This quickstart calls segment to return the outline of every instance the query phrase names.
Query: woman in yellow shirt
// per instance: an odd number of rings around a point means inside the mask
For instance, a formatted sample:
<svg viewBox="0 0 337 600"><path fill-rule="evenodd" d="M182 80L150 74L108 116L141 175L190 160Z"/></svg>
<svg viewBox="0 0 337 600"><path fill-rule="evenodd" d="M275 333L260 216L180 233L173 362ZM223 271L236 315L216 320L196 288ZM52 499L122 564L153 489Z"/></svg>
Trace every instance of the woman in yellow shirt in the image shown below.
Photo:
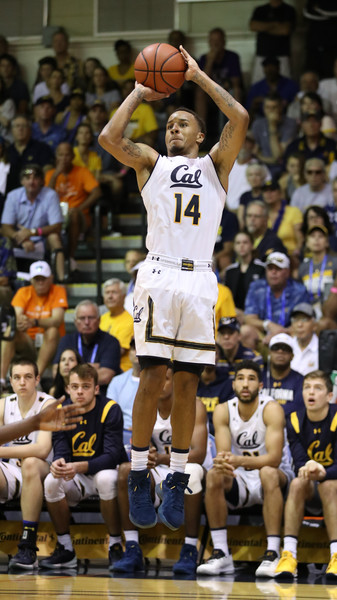
<svg viewBox="0 0 337 600"><path fill-rule="evenodd" d="M114 46L115 52L119 61L118 64L112 65L108 70L110 77L120 85L124 81L128 79L135 79L134 70L134 62L132 56L132 51L131 44L125 40L120 39L116 41Z"/></svg>
<svg viewBox="0 0 337 600"><path fill-rule="evenodd" d="M265 184L263 190L263 199L268 209L268 226L282 241L288 252L289 256L299 256L304 240L302 230L303 214L298 208L289 206L283 196L279 183L274 180Z"/></svg>
<svg viewBox="0 0 337 600"><path fill-rule="evenodd" d="M89 123L81 123L78 127L76 137L77 145L73 148L74 152L73 166L79 166L88 168L91 173L97 178L102 170L102 164L101 157L94 151L90 149L93 141L93 135L91 127Z"/></svg>

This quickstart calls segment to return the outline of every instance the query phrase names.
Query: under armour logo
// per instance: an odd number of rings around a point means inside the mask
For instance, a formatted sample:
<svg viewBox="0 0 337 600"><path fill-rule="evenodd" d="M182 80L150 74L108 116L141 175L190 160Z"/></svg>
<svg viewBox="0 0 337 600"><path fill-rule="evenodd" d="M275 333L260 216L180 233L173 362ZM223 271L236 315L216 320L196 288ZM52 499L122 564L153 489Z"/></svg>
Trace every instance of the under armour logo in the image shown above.
<svg viewBox="0 0 337 600"><path fill-rule="evenodd" d="M152 272L153 274L156 273L160 274L161 272L161 270L152 269L154 270Z"/></svg>

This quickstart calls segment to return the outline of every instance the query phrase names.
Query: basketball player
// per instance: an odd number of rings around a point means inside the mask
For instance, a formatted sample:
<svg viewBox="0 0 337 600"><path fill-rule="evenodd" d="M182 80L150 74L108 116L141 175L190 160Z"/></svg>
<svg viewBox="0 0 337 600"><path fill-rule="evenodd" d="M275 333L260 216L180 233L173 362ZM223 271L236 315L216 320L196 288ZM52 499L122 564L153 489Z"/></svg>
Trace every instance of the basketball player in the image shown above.
<svg viewBox="0 0 337 600"><path fill-rule="evenodd" d="M189 477L185 470L195 419L195 399L199 377L204 364L215 364L214 318L213 310L218 294L216 277L212 271L212 254L225 202L229 173L245 137L248 124L248 113L230 94L201 71L196 62L184 49L179 47L187 65L185 79L195 83L214 100L219 109L228 119L218 142L203 159L198 157L200 146L205 137L204 124L197 114L186 109L177 109L168 119L165 138L168 156L160 156L156 150L144 144L134 143L123 135L134 111L142 101L162 100L166 96L138 83L99 135L99 143L122 163L135 169L138 183L148 215L147 258L139 270L134 295L134 317L136 349L141 368L140 382L133 409L131 468L129 479L130 518L136 527L148 528L156 524L157 516L150 495L150 476L147 467L150 438L156 418L157 402L164 384L168 361L172 359L174 363L174 400L171 417L172 429L172 444L169 474L163 484L163 501L159 509L160 518L173 531L184 523L184 494Z"/></svg>
<svg viewBox="0 0 337 600"><path fill-rule="evenodd" d="M245 360L237 365L233 385L236 397L216 407L213 417L217 454L213 462L213 468L207 473L205 502L214 550L211 557L207 562L197 568L197 575L215 575L234 572L233 560L228 548L226 524L228 511L227 505L235 509L259 504L263 506L263 514L267 537L267 548L262 561L256 571L256 577L273 577L278 562L280 543L280 534L283 511L283 492L293 475L284 446L284 433L285 419L283 410L280 405L269 396L259 395L262 385L262 374L259 366L251 360Z"/></svg>

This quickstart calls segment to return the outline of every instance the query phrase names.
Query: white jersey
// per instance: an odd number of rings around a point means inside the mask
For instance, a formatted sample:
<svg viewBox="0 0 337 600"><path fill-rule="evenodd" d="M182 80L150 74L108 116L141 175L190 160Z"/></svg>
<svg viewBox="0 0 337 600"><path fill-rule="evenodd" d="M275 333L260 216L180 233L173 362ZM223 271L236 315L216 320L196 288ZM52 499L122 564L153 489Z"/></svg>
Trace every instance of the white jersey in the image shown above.
<svg viewBox="0 0 337 600"><path fill-rule="evenodd" d="M226 193L220 182L210 155L199 158L188 158L184 156L168 157L160 155L148 180L141 191L148 218L148 232L146 240L146 245L149 252L177 258L185 258L193 260L211 260L226 198Z"/></svg>
<svg viewBox="0 0 337 600"><path fill-rule="evenodd" d="M17 394L13 394L5 398L4 415L4 425L9 424L23 420L20 410ZM31 417L39 413L42 409L47 401L54 398L46 393L38 391L34 402L24 418ZM6 444L8 446L16 446L21 445L21 446L29 444L36 443L39 431L33 431L33 432L15 439ZM16 459L9 459L10 463L17 465L19 459L15 458Z"/></svg>

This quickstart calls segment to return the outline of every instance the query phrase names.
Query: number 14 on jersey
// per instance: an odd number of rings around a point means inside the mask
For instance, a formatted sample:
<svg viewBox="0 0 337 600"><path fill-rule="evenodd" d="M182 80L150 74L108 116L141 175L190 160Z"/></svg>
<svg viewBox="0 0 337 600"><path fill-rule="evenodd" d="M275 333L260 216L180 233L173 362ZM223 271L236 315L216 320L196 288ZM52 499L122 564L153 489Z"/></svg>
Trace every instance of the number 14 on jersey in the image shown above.
<svg viewBox="0 0 337 600"><path fill-rule="evenodd" d="M175 199L175 214L174 223L181 223L182 214L182 210L183 212L183 216L187 217L192 218L192 225L198 225L201 217L201 213L199 212L200 204L200 196L196 194L193 195L187 204L184 210L183 209L183 196L181 193L177 193L174 195Z"/></svg>

